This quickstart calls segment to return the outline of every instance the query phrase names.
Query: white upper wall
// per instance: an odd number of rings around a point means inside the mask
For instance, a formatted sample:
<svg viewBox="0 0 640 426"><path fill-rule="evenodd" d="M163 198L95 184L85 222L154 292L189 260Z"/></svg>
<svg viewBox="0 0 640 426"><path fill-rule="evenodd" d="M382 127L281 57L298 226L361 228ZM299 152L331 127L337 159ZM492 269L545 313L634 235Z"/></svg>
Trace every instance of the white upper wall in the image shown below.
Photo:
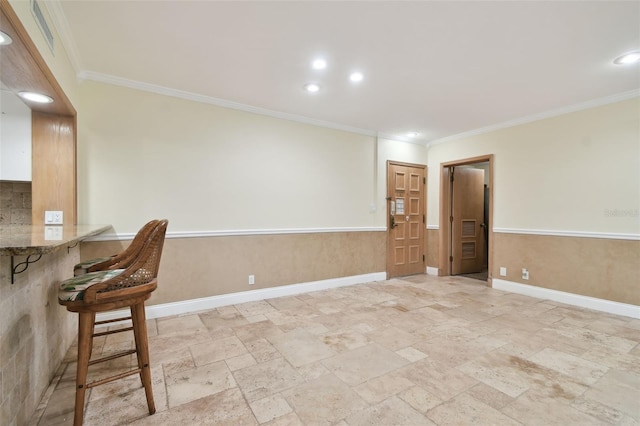
<svg viewBox="0 0 640 426"><path fill-rule="evenodd" d="M436 227L439 223L439 184L440 163L494 153L494 227L520 230L590 232L640 234L640 99L629 100L577 112L433 146L429 150L428 224Z"/></svg>
<svg viewBox="0 0 640 426"><path fill-rule="evenodd" d="M385 179L387 159L416 163L427 163L426 148L379 139L376 157L375 138L301 124L95 83L78 84L75 73L61 43L52 55L29 10L29 1L9 1L78 112L79 222L113 223L119 232L134 232L143 217L172 216L172 229L238 229L284 227L384 227L386 222ZM625 101L433 146L428 151L427 224L439 225L439 163L495 153L494 224L496 228L640 234L640 176L640 99ZM310 158L290 169L290 159ZM267 186L277 189L274 195L260 191ZM378 211L369 213L372 203Z"/></svg>
<svg viewBox="0 0 640 426"><path fill-rule="evenodd" d="M373 227L375 218L369 210L374 200L374 138L145 92L93 82L84 82L80 87L78 152L79 214L81 223L112 223L118 232L133 232L150 217L167 217L170 221L172 231L207 231Z"/></svg>
<svg viewBox="0 0 640 426"><path fill-rule="evenodd" d="M0 90L0 104L2 111L0 118L0 180L21 181L31 181L31 109L14 94L8 91Z"/></svg>

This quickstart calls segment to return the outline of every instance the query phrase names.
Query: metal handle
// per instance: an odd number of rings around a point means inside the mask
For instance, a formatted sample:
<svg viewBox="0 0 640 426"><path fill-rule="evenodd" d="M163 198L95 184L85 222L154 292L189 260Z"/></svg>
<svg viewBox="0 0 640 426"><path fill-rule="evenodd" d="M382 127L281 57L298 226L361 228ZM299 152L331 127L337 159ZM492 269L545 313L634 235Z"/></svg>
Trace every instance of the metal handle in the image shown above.
<svg viewBox="0 0 640 426"><path fill-rule="evenodd" d="M395 218L392 214L390 217L390 228L392 229L398 226L397 222L396 224L395 222Z"/></svg>

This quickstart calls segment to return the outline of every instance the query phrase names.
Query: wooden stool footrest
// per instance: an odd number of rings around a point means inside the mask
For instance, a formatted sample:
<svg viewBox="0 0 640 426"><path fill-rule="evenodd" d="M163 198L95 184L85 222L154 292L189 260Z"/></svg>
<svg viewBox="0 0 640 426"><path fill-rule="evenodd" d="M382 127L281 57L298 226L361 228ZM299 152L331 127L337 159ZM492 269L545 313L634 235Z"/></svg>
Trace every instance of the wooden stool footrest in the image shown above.
<svg viewBox="0 0 640 426"><path fill-rule="evenodd" d="M89 365L93 365L99 363L112 360L124 356L133 354L137 352L135 349L131 349L133 350L130 350L108 356L101 358L95 360L89 361Z"/></svg>
<svg viewBox="0 0 640 426"><path fill-rule="evenodd" d="M116 330L112 330L103 332L95 333L94 332L93 337L97 337L107 335L114 334L122 332L129 331L133 330L133 327L127 327L129 328L125 328Z"/></svg>
<svg viewBox="0 0 640 426"><path fill-rule="evenodd" d="M131 320L131 316L129 316L125 317L117 318L109 320L104 320L95 322L95 325L98 325L111 323L123 321L127 320Z"/></svg>
<svg viewBox="0 0 640 426"><path fill-rule="evenodd" d="M90 388L111 382L131 375L138 374L142 371L141 367L133 370L121 373L117 375L108 377L100 380L95 381L86 385L86 388Z"/></svg>

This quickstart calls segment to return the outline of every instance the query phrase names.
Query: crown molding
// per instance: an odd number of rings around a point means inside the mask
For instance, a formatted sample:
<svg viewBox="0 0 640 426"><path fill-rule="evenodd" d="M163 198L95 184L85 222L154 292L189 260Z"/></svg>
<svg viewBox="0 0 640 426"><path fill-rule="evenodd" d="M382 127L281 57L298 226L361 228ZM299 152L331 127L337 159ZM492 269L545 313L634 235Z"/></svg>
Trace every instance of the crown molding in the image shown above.
<svg viewBox="0 0 640 426"><path fill-rule="evenodd" d="M403 136L393 135L312 118L258 107L194 93L96 72L83 69L79 53L63 9L61 0L46 0L45 4L62 44L79 79L99 82L183 99L286 120L373 137L377 137L424 146L428 148L437 145L491 132L569 113L631 99L640 96L640 88L630 91L523 117L430 141L426 139L411 139Z"/></svg>
<svg viewBox="0 0 640 426"><path fill-rule="evenodd" d="M527 116L504 122L457 134L434 140L427 143L428 148L437 145L487 133L520 125L579 111L602 106L635 98L640 96L640 89L635 89L630 91L588 101L552 110L537 114Z"/></svg>
<svg viewBox="0 0 640 426"><path fill-rule="evenodd" d="M217 106L271 117L306 124L373 137L377 136L375 131L374 131L326 121L288 113L249 105L204 95L186 91L138 81L92 71L83 70L78 73L78 78L82 80L88 80L153 93Z"/></svg>

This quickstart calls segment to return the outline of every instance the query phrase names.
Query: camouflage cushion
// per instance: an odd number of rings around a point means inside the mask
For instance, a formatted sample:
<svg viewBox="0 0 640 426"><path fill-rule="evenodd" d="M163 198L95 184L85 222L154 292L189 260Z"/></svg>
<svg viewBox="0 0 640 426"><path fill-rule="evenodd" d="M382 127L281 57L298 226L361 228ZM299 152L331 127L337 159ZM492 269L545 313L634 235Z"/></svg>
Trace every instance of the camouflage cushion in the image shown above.
<svg viewBox="0 0 640 426"><path fill-rule="evenodd" d="M60 285L60 289L58 295L60 301L74 301L83 300L85 290L92 285L106 281L121 274L125 269L116 269L112 270L94 272L81 275L63 281Z"/></svg>

